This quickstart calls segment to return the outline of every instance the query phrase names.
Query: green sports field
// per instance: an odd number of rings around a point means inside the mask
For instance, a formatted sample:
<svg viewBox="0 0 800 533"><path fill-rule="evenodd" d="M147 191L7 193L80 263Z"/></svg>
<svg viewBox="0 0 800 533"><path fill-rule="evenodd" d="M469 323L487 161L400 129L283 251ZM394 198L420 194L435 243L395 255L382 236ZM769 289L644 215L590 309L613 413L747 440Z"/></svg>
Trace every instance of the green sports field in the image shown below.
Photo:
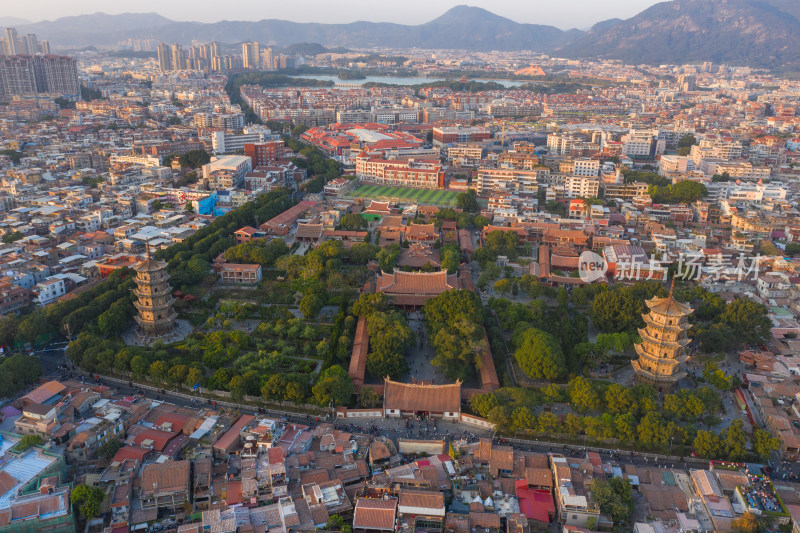
<svg viewBox="0 0 800 533"><path fill-rule="evenodd" d="M454 191L448 191L436 189L421 189L375 185L362 185L347 194L352 197L356 197L383 200L382 199L404 202L415 202L423 204L442 205L454 205L458 193Z"/></svg>

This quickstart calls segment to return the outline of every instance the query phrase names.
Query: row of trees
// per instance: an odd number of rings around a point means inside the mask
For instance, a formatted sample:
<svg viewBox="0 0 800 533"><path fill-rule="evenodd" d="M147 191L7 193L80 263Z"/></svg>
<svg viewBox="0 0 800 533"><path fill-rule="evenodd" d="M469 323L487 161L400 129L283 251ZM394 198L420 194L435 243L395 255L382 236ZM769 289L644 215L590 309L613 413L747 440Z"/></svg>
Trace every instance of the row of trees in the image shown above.
<svg viewBox="0 0 800 533"><path fill-rule="evenodd" d="M519 255L518 247L519 243L519 235L514 231L504 231L496 230L488 233L482 246L475 250L472 255L472 259L478 262L482 268L486 268L487 265L496 261L498 256L502 255L507 257L512 261L517 259Z"/></svg>
<svg viewBox="0 0 800 533"><path fill-rule="evenodd" d="M701 183L690 180L682 180L675 184L669 184L664 186L651 184L648 188L648 192L654 203L660 204L681 203L688 204L708 195L706 187Z"/></svg>
<svg viewBox="0 0 800 533"><path fill-rule="evenodd" d="M456 221L457 227L461 229L466 228L476 228L481 229L490 223L485 216L467 211L458 212L451 208L442 208L435 214L434 223L439 227L443 221ZM467 193L459 193L460 196Z"/></svg>
<svg viewBox="0 0 800 533"><path fill-rule="evenodd" d="M213 259L233 245L233 233L244 226L255 226L276 216L290 207L292 203L287 190L279 189L260 196L256 201L247 203L239 208L219 217L206 227L201 229L182 242L156 252L155 257L167 261L172 287L189 293L192 287L210 275L210 264Z"/></svg>
<svg viewBox="0 0 800 533"><path fill-rule="evenodd" d="M710 429L723 421L717 416L723 409L720 394L710 387L701 387L693 391L683 390L675 394L666 394L661 402L654 389L646 385L625 386L615 383L597 382L578 376L569 381L565 386L550 384L538 389L508 388L475 396L469 402L475 414L486 417L503 431L550 436L561 435L576 438L584 437L598 443L621 442L663 452L673 445L691 447L701 456L711 458L726 458L736 460L753 459L764 460L780 443L767 432L758 429L748 438L740 421L736 420L716 433ZM567 403L572 411L561 417L554 414L546 407L555 403Z"/></svg>
<svg viewBox="0 0 800 533"><path fill-rule="evenodd" d="M110 336L119 333L132 318L134 313L131 290L134 286L132 270L126 268L113 271L107 280L71 299L50 305L45 308L34 309L20 315L9 314L0 319L0 342L5 345L21 347L24 343L38 344L44 342L53 335L57 336L69 334L75 335L84 329L89 329L99 335Z"/></svg>
<svg viewBox="0 0 800 533"><path fill-rule="evenodd" d="M29 385L36 382L43 371L37 357L32 357L18 353L0 360L0 376L4 376L0 381L0 398L9 398Z"/></svg>
<svg viewBox="0 0 800 533"><path fill-rule="evenodd" d="M466 290L449 290L427 301L423 309L428 334L437 353L431 363L440 368L447 377L452 380L458 379L465 380L472 376L481 364L481 354L488 348L483 327L483 313L479 296L474 292Z"/></svg>
<svg viewBox="0 0 800 533"><path fill-rule="evenodd" d="M353 313L357 316L366 318L369 337L369 352L367 356L367 371L373 378L380 379L389 376L394 379L404 376L408 371L408 365L404 354L414 345L416 339L414 333L408 325L404 314L392 308L388 298L382 292L374 294L363 294L353 305Z"/></svg>
<svg viewBox="0 0 800 533"><path fill-rule="evenodd" d="M687 302L696 311L689 317L693 325L689 333L690 337L697 341L700 349L707 352L728 350L745 345L764 342L769 337L771 324L764 305L749 300L737 298L728 303L719 296L697 286L688 288L678 287L674 295L678 300ZM591 304L591 315L594 326L603 332L634 332L645 325L641 315L648 311L644 301L655 296L660 297L666 296L666 290L660 282L639 282L630 286L619 286L596 293Z"/></svg>
<svg viewBox="0 0 800 533"><path fill-rule="evenodd" d="M275 239L268 241L261 239L255 239L248 242L233 246L227 249L224 253L225 260L232 263L259 264L265 267L273 267L277 259L290 253L290 249L282 239Z"/></svg>
<svg viewBox="0 0 800 533"><path fill-rule="evenodd" d="M579 354L576 350L580 344L588 341L588 322L585 316L575 308L569 306L569 299L563 291L564 298L559 299L559 305L555 307L548 307L543 300L534 300L524 304L501 298L489 298L489 306L497 315L502 328L512 333L511 348L519 365L528 376L534 379L558 380L563 378L569 373L579 373L581 368Z"/></svg>

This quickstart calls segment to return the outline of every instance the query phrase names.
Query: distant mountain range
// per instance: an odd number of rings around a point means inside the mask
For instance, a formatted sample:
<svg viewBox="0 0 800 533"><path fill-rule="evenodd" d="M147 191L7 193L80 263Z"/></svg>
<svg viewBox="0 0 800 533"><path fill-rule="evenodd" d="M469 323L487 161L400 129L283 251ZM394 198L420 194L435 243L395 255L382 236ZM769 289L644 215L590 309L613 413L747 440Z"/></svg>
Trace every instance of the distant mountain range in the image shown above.
<svg viewBox="0 0 800 533"><path fill-rule="evenodd" d="M272 42L283 46L300 42L312 42L330 46L362 48L378 46L403 48L418 47L445 49L492 50L513 50L528 49L544 51L566 43L582 33L578 30L564 31L552 26L521 24L476 7L456 6L432 21L418 25L408 25L359 21L347 24L299 23L275 19L256 21L223 21L212 23L184 22L173 21L154 13L110 15L99 13L64 18L21 26L19 32L35 33L55 45L80 47L113 45L128 38L150 38L171 42L188 43L195 39L233 43L254 40L264 43Z"/></svg>
<svg viewBox="0 0 800 533"><path fill-rule="evenodd" d="M432 21L417 25L408 25L359 21L347 24L301 23L272 19L259 21L177 22L153 13L132 13L117 15L98 13L27 24L16 23L20 33L35 33L55 46L83 47L92 46L112 46L127 38L155 39L166 42L189 43L193 40L238 43L249 40L286 46L295 43L319 43L326 47L366 48L373 47L447 49L490 51L534 50L560 57L620 59L630 63L679 63L709 61L785 70L800 69L800 0L674 0L657 4L627 20L613 19L598 23L586 32L575 29L565 31L552 26L518 23L477 7L457 6Z"/></svg>
<svg viewBox="0 0 800 533"><path fill-rule="evenodd" d="M800 0L674 0L657 4L630 19L610 24L606 22L600 23L570 43L556 49L553 54L577 58L597 57L618 59L632 63L679 63L709 61L778 69L790 69L800 67Z"/></svg>

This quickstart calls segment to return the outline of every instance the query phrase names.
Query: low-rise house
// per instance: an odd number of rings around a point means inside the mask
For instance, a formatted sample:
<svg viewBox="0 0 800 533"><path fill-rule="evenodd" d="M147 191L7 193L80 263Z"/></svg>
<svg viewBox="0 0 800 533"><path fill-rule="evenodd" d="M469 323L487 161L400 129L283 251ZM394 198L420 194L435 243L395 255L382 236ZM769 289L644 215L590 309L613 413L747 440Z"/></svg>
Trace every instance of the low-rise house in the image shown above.
<svg viewBox="0 0 800 533"><path fill-rule="evenodd" d="M378 533L388 531L395 531L395 525L398 500L394 498L388 499L359 498L356 503L353 520L353 529L354 533Z"/></svg>
<svg viewBox="0 0 800 533"><path fill-rule="evenodd" d="M262 269L261 265L255 264L243 264L223 263L220 269L221 282L231 284L242 284L253 285L259 283L262 278Z"/></svg>
<svg viewBox="0 0 800 533"><path fill-rule="evenodd" d="M142 469L141 478L141 489L140 496L142 509L149 509L154 508L175 511L183 508L184 504L190 500L190 472L191 462L186 460L144 465Z"/></svg>

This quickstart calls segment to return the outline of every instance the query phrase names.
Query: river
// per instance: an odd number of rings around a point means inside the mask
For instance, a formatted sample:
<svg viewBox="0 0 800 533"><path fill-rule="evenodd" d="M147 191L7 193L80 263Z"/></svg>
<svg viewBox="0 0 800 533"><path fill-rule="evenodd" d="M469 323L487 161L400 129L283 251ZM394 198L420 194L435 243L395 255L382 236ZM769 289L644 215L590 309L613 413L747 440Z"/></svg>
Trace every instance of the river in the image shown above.
<svg viewBox="0 0 800 533"><path fill-rule="evenodd" d="M371 82L391 84L404 86L429 83L446 80L443 78L409 77L369 76L363 79L349 80L342 80L334 75L325 75L303 74L289 77L329 81L333 81L337 85L361 85ZM482 79L470 79L470 81L489 82L495 82L506 87L518 87L530 82L526 81L480 78Z"/></svg>

